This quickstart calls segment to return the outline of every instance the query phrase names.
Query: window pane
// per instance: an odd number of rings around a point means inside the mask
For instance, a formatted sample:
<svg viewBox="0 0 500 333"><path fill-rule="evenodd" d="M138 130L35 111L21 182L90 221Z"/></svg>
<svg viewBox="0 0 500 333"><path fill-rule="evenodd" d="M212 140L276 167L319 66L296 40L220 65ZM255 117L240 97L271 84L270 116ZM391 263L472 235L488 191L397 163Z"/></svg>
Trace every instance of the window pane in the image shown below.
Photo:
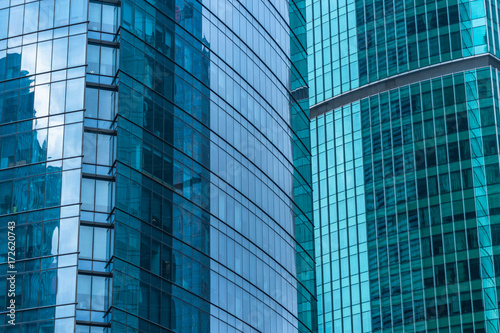
<svg viewBox="0 0 500 333"><path fill-rule="evenodd" d="M67 80L67 88L66 109L67 112L72 111L83 109L84 95L84 79L77 79L73 80Z"/></svg>
<svg viewBox="0 0 500 333"><path fill-rule="evenodd" d="M52 83L50 89L50 113L51 115L58 114L64 112L65 100L66 87L66 83L67 82L63 81L62 82Z"/></svg>
<svg viewBox="0 0 500 333"><path fill-rule="evenodd" d="M88 63L87 72L93 74L98 74L99 72L99 54L100 50L99 46L95 45L88 45L88 57L87 61Z"/></svg>
<svg viewBox="0 0 500 333"><path fill-rule="evenodd" d="M90 305L91 285L91 276L87 275L79 275L78 278L78 282L77 301L78 303L77 308L80 309L90 309ZM82 231L83 229L85 227L82 227Z"/></svg>
<svg viewBox="0 0 500 333"><path fill-rule="evenodd" d="M47 175L45 198L45 207L51 207L56 206L60 204L61 181L61 172L56 173Z"/></svg>
<svg viewBox="0 0 500 333"><path fill-rule="evenodd" d="M47 159L58 159L62 158L63 138L64 128L62 125L57 127L49 128L48 143L47 155Z"/></svg>
<svg viewBox="0 0 500 333"><path fill-rule="evenodd" d="M34 104L35 108L35 116L38 117L42 117L48 115L49 101L49 89L50 85L46 84L47 85L40 85L35 88L35 100Z"/></svg>
<svg viewBox="0 0 500 333"><path fill-rule="evenodd" d="M24 7L24 6L11 7L10 12L9 34L9 37L20 35L22 34L23 27Z"/></svg>
<svg viewBox="0 0 500 333"><path fill-rule="evenodd" d="M85 63L86 38L84 34L80 35L69 37L69 42L68 67L72 67L77 66L84 65Z"/></svg>
<svg viewBox="0 0 500 333"><path fill-rule="evenodd" d="M85 226L81 226L80 229L80 236L79 243L80 257L83 258L91 259L92 257L93 239L92 235L93 231L92 227Z"/></svg>
<svg viewBox="0 0 500 333"><path fill-rule="evenodd" d="M7 51L7 58L6 77L7 79L11 78L15 78L19 77L20 73L21 65L21 59L20 55L21 51L21 48L14 48L16 49L11 49Z"/></svg>
<svg viewBox="0 0 500 333"><path fill-rule="evenodd" d="M68 39L66 38L62 38L54 40L53 46L52 69L52 70L56 70L64 68L68 67L67 66L67 53Z"/></svg>
<svg viewBox="0 0 500 333"><path fill-rule="evenodd" d="M57 271L57 278L58 284L57 288L56 303L59 304L66 304L75 302L76 290L76 268L73 267L69 268L59 268Z"/></svg>
<svg viewBox="0 0 500 333"><path fill-rule="evenodd" d="M42 252L42 256L53 255L58 255L58 240L59 230L58 226L59 222L57 221L53 221L51 222L45 222L43 226L43 231Z"/></svg>
<svg viewBox="0 0 500 333"><path fill-rule="evenodd" d="M60 26L67 25L69 22L69 0L56 0L55 3L55 26Z"/></svg>
<svg viewBox="0 0 500 333"><path fill-rule="evenodd" d="M72 0L71 3L71 11L70 15L71 19L71 24L82 22L86 20L87 18L87 4L88 2L84 0Z"/></svg>
<svg viewBox="0 0 500 333"><path fill-rule="evenodd" d="M96 189L95 210L97 211L104 212L108 212L109 210L109 187L110 183L106 181L97 180L96 183Z"/></svg>
<svg viewBox="0 0 500 333"><path fill-rule="evenodd" d="M108 90L100 90L99 93L99 118L101 119L112 120L113 112L113 97L114 93L112 91Z"/></svg>
<svg viewBox="0 0 500 333"><path fill-rule="evenodd" d="M82 143L82 134L83 128L82 123L75 123L77 124L67 125L65 129L64 142L64 158L72 157L81 155Z"/></svg>
<svg viewBox="0 0 500 333"><path fill-rule="evenodd" d="M94 200L95 186L95 182L93 179L83 178L82 181L82 204L81 209L84 210L94 210Z"/></svg>
<svg viewBox="0 0 500 333"><path fill-rule="evenodd" d="M94 228L94 251L93 256L95 260L106 260L107 258L107 235L108 229L102 228Z"/></svg>
<svg viewBox="0 0 500 333"><path fill-rule="evenodd" d="M35 73L36 55L36 44L31 44L33 45L24 46L22 50L21 71L21 76L25 76L30 75Z"/></svg>
<svg viewBox="0 0 500 333"><path fill-rule="evenodd" d="M0 39L6 38L7 37L8 27L9 19L8 21L9 15L9 8L0 10Z"/></svg>
<svg viewBox="0 0 500 333"><path fill-rule="evenodd" d="M49 29L53 27L54 9L54 0L43 0L45 1L40 1L40 8L39 29L42 30Z"/></svg>
<svg viewBox="0 0 500 333"><path fill-rule="evenodd" d="M103 32L114 33L116 32L117 24L117 16L118 10L116 6L111 5L103 4L102 13L102 30Z"/></svg>
<svg viewBox="0 0 500 333"><path fill-rule="evenodd" d="M18 212L27 210L28 203L29 183L28 178L22 178L24 179L19 179L14 182L12 206L14 211Z"/></svg>
<svg viewBox="0 0 500 333"><path fill-rule="evenodd" d="M33 163L45 161L46 160L47 148L47 131L48 130L44 129L43 130L39 130L35 131L32 132L33 136L32 147L32 161Z"/></svg>
<svg viewBox="0 0 500 333"><path fill-rule="evenodd" d="M78 233L79 227L78 222L78 218L73 218L60 219L60 238L64 240L64 241L60 243L60 254L67 253L72 253L78 251Z"/></svg>
<svg viewBox="0 0 500 333"><path fill-rule="evenodd" d="M101 25L101 5L100 3L96 3L90 2L89 7L89 27L88 25L89 30L95 30L100 31Z"/></svg>
<svg viewBox="0 0 500 333"><path fill-rule="evenodd" d="M106 277L94 276L92 278L92 309L95 310L105 310L105 305L106 285Z"/></svg>
<svg viewBox="0 0 500 333"><path fill-rule="evenodd" d="M110 165L111 163L111 158L112 136L104 135L99 135L98 137L97 158L97 164L106 165Z"/></svg>
<svg viewBox="0 0 500 333"><path fill-rule="evenodd" d="M61 196L62 200L61 204L72 204L80 202L80 187L81 177L80 170L69 171L63 172L62 185L62 191Z"/></svg>
<svg viewBox="0 0 500 333"><path fill-rule="evenodd" d="M12 189L12 185L13 185L12 181L6 181L8 182L4 182L0 183L0 193L4 194L0 196L0 214L6 214L10 213L11 207Z"/></svg>
<svg viewBox="0 0 500 333"><path fill-rule="evenodd" d="M101 57L100 70L100 74L103 75L113 76L115 71L114 67L115 63L114 58L115 50L114 48L106 47L101 47Z"/></svg>
<svg viewBox="0 0 500 333"><path fill-rule="evenodd" d="M36 31L38 27L38 12L39 2L37 1L35 2L29 3L25 5L25 17L28 18L24 20L24 33L30 33ZM0 30L0 35L1 33L1 28ZM1 19L0 17L0 21L1 23Z"/></svg>
<svg viewBox="0 0 500 333"><path fill-rule="evenodd" d="M84 140L83 155L84 153L83 162L86 163L92 163L92 164L96 163L96 148L95 150L96 144L96 134L92 133L86 133L88 132L84 133Z"/></svg>
<svg viewBox="0 0 500 333"><path fill-rule="evenodd" d="M86 92L85 105L86 109L85 113L85 117L96 118L97 118L98 98L98 94L99 90L90 88L86 88Z"/></svg>
<svg viewBox="0 0 500 333"><path fill-rule="evenodd" d="M46 71L50 71L51 67L52 44L52 41L48 41L46 42L40 43L38 44L37 65L37 73L46 72Z"/></svg>

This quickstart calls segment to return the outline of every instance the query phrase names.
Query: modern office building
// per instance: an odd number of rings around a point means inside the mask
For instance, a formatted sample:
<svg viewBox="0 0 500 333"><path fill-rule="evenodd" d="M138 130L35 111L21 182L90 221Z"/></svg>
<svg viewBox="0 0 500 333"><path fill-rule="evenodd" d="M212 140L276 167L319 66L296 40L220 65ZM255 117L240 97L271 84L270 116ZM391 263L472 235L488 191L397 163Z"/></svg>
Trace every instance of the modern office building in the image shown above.
<svg viewBox="0 0 500 333"><path fill-rule="evenodd" d="M499 332L500 242L499 96L500 90L499 29L498 3L494 1L367 1L308 1L308 40L310 101L312 124L313 197L316 247L319 332Z"/></svg>
<svg viewBox="0 0 500 333"><path fill-rule="evenodd" d="M315 289L314 240L313 236L305 14L305 1L226 0L176 1L0 0L0 245L0 298L1 332L315 332L317 323ZM8 324L6 307L12 299L7 292L7 244L9 222L15 222L16 326Z"/></svg>

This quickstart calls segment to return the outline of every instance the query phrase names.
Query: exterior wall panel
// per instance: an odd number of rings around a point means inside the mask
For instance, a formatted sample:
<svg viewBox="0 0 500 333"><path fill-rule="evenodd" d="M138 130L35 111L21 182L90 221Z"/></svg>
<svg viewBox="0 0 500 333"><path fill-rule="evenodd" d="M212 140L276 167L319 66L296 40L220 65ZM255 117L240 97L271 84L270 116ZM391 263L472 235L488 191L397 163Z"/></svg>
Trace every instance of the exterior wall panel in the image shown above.
<svg viewBox="0 0 500 333"><path fill-rule="evenodd" d="M496 35L491 32L497 24L492 11L498 4L489 1L435 2L390 2L353 1L333 6L314 1L309 8L312 20L308 30L311 38L309 66L310 85L316 91L311 95L312 137L316 256L318 270L319 332L413 331L418 332L455 331L498 332L498 305L496 293L495 248L491 240L496 238L496 198L495 176L498 168L498 69L496 63ZM336 52L332 59L333 72L338 69L337 79L327 86L326 67L315 58L330 52ZM342 45L348 45L349 55L342 56ZM343 30L336 30L339 21L345 22Z"/></svg>

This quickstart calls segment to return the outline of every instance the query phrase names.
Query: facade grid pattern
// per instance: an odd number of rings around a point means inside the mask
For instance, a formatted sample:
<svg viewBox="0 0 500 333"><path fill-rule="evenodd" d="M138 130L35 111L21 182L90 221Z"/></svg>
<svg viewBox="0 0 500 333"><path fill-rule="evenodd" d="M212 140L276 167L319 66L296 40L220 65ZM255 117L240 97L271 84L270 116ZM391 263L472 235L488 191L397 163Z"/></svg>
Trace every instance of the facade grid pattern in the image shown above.
<svg viewBox="0 0 500 333"><path fill-rule="evenodd" d="M498 67L459 70L461 60L480 55L498 56L498 3L493 1L375 1L354 0L332 4L318 1L308 2L309 73L311 109L329 104L327 100L368 85L377 85L378 93L360 93L358 100L316 116L311 125L313 169L314 211L320 332L378 331L453 332L497 332L499 316L496 243L498 228L498 175L499 171L498 112ZM363 223L367 230L352 234L358 249L366 247L368 284L353 291L352 277L359 273L348 271L332 258L343 260L361 269L361 257L353 258L346 249L347 244L337 243L337 232L346 225L345 237L350 240L349 222L341 226L338 220L347 199L338 183L348 166L339 167L339 156L345 156L352 146L337 142L337 135L349 135L355 128L359 130L362 148L352 153L361 155L351 168L363 170L352 174L351 205L346 208L346 218L352 217L353 227ZM452 75L437 74L432 78L418 79L420 69L438 68L438 64L457 64ZM402 73L415 76L415 83L383 89L385 78L398 78ZM363 327L354 329L353 308L358 315L361 298L361 312L368 311L370 320L355 319ZM335 62L337 71L333 80L328 72L330 62ZM352 123L339 121L347 111L353 114ZM369 293L369 306L363 307L363 295ZM339 19L345 24L342 31L336 29ZM359 194L364 196L364 203L354 197Z"/></svg>
<svg viewBox="0 0 500 333"><path fill-rule="evenodd" d="M6 237L8 221L18 224L18 326L13 329L0 322L1 332L173 332L292 332L314 332L316 324L314 241L313 234L309 128L307 90L305 1L176 0L172 1L0 0L0 236ZM0 305L6 305L6 249L0 249Z"/></svg>

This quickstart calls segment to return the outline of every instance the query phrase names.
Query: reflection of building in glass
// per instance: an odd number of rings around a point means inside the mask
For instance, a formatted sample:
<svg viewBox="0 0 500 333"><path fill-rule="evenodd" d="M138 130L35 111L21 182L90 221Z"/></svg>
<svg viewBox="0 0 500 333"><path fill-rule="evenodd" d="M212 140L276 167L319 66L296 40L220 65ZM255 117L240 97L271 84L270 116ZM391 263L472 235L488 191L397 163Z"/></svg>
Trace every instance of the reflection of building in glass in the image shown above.
<svg viewBox="0 0 500 333"><path fill-rule="evenodd" d="M498 69L497 3L477 1L418 2L387 1L383 2L358 1L325 5L317 1L311 8L310 72L312 128L314 200L318 271L319 327L321 332L400 332L498 332L498 278L500 263L498 253L499 194L498 125Z"/></svg>
<svg viewBox="0 0 500 333"><path fill-rule="evenodd" d="M201 2L181 0L163 2L129 1L42 0L19 4L0 3L0 237L7 237L7 221L16 221L18 330L22 332L212 332L253 331L314 332L316 324L315 308L308 109L305 61L305 18L303 1L274 5L268 2ZM0 249L0 286L5 291L6 249ZM5 315L6 294L0 291L0 314Z"/></svg>
<svg viewBox="0 0 500 333"><path fill-rule="evenodd" d="M293 132L293 143L292 141L294 171L295 227L296 246L297 252L298 298L299 332L317 331L317 316L316 283L315 276L316 269L314 257L314 235L312 197L310 128L307 73L306 32L305 26L306 14L306 1L295 1L290 7L290 23L292 32L290 40L292 65L291 72L291 125Z"/></svg>
<svg viewBox="0 0 500 333"><path fill-rule="evenodd" d="M0 4L0 236L4 245L7 240L7 222L15 221L17 272L16 281L17 331L74 331L78 241L78 223L80 196L81 162L81 149L83 124L86 22L87 16L83 2L76 0L54 12L54 5L47 1L34 2L6 7L5 3ZM9 299L6 292L7 250L6 246L0 250L1 261L0 298L2 317Z"/></svg>

